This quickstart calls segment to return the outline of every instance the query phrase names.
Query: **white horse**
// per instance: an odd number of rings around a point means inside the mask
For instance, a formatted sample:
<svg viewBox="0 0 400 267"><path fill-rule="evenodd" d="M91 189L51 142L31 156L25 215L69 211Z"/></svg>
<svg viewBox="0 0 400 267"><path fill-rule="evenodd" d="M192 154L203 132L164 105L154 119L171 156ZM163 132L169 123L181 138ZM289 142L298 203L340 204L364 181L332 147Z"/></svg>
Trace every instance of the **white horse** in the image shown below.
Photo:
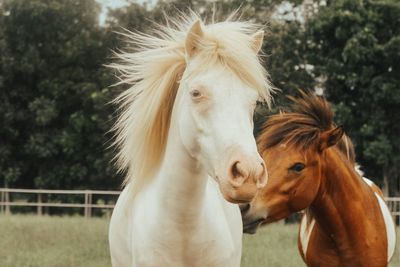
<svg viewBox="0 0 400 267"><path fill-rule="evenodd" d="M126 185L118 200L111 219L109 237L112 262L114 267L181 266L226 266L233 267L240 266L242 234L242 223L239 208L235 203L250 201L258 189L267 183L267 175L264 163L257 150L253 134L253 112L257 100L270 101L271 88L257 54L262 45L264 31L256 31L260 28L253 23L228 20L206 26L197 15L192 16L169 21L166 27L158 25L153 35L138 33L128 33L129 40L139 49L132 52L118 54L122 62L112 66L121 72L121 83L130 84L130 89L122 93L116 100L121 106L121 114L116 126L116 142L119 149L118 160L120 168L127 172Z"/></svg>

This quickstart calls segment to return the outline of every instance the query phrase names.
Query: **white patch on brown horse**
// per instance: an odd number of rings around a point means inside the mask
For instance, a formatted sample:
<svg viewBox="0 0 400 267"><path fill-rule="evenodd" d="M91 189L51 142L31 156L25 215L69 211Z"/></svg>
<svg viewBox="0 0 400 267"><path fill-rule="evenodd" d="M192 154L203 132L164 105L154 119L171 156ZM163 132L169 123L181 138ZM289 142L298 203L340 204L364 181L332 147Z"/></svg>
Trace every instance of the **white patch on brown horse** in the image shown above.
<svg viewBox="0 0 400 267"><path fill-rule="evenodd" d="M388 245L388 262L390 261L394 253L395 246L396 242L396 234L394 222L389 209L388 208L384 200L381 196L375 192L375 196L377 197L384 221L385 222L387 239ZM371 189L374 184L372 181L364 177L363 176L363 180L371 187Z"/></svg>
<svg viewBox="0 0 400 267"><path fill-rule="evenodd" d="M311 217L311 221L308 219L307 214L306 212L302 218L300 226L300 240L303 253L304 257L306 257L307 250L309 241L315 224L315 219Z"/></svg>

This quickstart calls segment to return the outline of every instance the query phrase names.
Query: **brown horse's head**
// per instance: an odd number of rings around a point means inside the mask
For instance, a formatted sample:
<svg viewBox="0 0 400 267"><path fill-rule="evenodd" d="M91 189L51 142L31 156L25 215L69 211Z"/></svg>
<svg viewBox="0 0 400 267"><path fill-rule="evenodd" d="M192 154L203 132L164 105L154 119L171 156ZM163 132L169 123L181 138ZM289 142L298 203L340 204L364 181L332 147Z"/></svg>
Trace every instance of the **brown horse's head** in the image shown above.
<svg viewBox="0 0 400 267"><path fill-rule="evenodd" d="M276 221L284 218L292 213L304 209L310 205L317 196L321 179L321 170L324 164L330 164L323 160L325 150L337 144L343 136L343 127L335 127L333 121L333 113L327 101L323 98L307 93L301 92L301 97L297 99L291 98L293 104L290 111L271 116L266 122L257 141L260 153L266 163L269 174L269 181L265 188L259 190L255 198L248 204L241 205L244 232L254 234L260 224Z"/></svg>

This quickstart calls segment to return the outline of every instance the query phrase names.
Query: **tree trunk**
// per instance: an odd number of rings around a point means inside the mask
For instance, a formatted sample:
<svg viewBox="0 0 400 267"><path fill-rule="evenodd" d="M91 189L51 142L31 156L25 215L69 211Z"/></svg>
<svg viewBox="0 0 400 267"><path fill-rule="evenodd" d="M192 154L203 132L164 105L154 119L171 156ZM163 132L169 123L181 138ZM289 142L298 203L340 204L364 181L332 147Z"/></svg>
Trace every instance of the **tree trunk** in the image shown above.
<svg viewBox="0 0 400 267"><path fill-rule="evenodd" d="M385 167L384 166L383 173L383 186L382 190L385 197L391 196L390 195L389 180L387 168Z"/></svg>

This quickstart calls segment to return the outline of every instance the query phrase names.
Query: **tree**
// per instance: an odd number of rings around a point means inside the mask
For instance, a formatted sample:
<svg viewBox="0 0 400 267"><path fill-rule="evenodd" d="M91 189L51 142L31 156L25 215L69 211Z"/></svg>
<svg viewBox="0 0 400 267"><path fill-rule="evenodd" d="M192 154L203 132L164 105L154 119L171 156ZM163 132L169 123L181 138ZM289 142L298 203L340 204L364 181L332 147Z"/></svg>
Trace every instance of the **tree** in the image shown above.
<svg viewBox="0 0 400 267"><path fill-rule="evenodd" d="M400 130L400 55L400 2L393 0L374 1L370 0L357 1L345 0L330 1L328 6L322 7L316 15L309 20L306 27L309 40L309 62L315 66L315 75L326 79L325 85L327 98L335 104L338 121L344 125L346 130L355 142L358 159L363 166L367 176L371 177L380 184L385 184L388 194L393 195L400 193L400 173L398 169L400 162L400 141L398 137Z"/></svg>
<svg viewBox="0 0 400 267"><path fill-rule="evenodd" d="M110 41L106 39L104 33L98 24L99 7L94 0L77 1L35 0L10 1L4 1L0 8L0 47L1 51L0 66L0 94L2 103L0 107L0 179L11 186L25 187L66 188L88 187L99 188L117 188L120 181L111 178L114 172L110 168L111 151L105 151L105 145L110 137L105 135L110 126L111 108L105 104L112 98L108 87L113 82L112 75L101 65L107 62Z"/></svg>

